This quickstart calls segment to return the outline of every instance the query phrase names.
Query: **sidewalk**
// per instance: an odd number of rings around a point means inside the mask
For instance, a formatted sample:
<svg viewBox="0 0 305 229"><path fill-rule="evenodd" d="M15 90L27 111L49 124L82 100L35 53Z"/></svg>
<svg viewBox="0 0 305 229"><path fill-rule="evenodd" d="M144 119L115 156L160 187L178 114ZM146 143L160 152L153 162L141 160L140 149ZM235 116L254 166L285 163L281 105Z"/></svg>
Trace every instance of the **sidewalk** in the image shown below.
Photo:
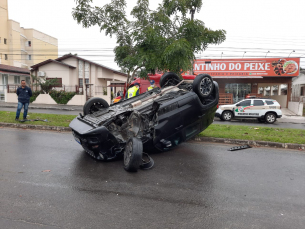
<svg viewBox="0 0 305 229"><path fill-rule="evenodd" d="M81 111L83 110L83 106L64 105L62 104L51 105L41 104L34 104L30 103L29 108L32 109L42 109L55 110L59 110L76 111ZM8 108L17 108L17 103L5 103L4 101L0 101L0 109L1 111L1 107Z"/></svg>
<svg viewBox="0 0 305 229"><path fill-rule="evenodd" d="M297 123L304 124L305 122L305 116L298 116L293 112L291 111L287 108L283 108L281 109L282 111L282 118L277 119L277 122L288 123Z"/></svg>

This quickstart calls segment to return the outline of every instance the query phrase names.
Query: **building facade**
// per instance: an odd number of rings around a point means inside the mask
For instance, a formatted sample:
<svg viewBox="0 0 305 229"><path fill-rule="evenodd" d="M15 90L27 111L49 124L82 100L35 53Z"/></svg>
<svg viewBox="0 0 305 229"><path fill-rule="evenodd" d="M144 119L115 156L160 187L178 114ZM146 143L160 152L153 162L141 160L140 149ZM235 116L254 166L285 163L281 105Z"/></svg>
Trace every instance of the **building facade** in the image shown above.
<svg viewBox="0 0 305 229"><path fill-rule="evenodd" d="M248 95L253 95L272 98L278 101L283 108L288 107L288 102L291 101L291 96L292 78L299 75L300 58L276 58L248 59L244 59L197 59L194 63L194 74L196 75L206 73L211 75L213 79L219 83L220 103L235 103L243 99Z"/></svg>
<svg viewBox="0 0 305 229"><path fill-rule="evenodd" d="M70 54L58 58L54 60L50 59L42 62L31 67L31 75L45 79L57 79L57 84L56 86L57 90L74 91L83 93L86 97L86 99L93 97L100 97L104 99L109 103L111 103L111 89L110 85L113 81L126 82L127 78L126 74L112 69L100 64L98 64L75 55ZM33 81L33 88L35 91L35 84Z"/></svg>
<svg viewBox="0 0 305 229"><path fill-rule="evenodd" d="M20 23L9 19L8 14L8 0L0 0L0 64L12 66L29 69L31 66L48 59L54 59L58 57L58 41L57 39L46 34L31 28L27 29L22 27L20 27ZM0 81L0 85L4 83Z"/></svg>

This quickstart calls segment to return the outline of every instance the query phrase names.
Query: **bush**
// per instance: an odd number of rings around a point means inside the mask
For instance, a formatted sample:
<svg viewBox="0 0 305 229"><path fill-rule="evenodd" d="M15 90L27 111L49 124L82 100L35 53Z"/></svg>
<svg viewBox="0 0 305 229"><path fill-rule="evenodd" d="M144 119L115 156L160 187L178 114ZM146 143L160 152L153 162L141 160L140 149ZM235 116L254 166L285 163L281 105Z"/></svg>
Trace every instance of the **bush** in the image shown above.
<svg viewBox="0 0 305 229"><path fill-rule="evenodd" d="M57 104L67 104L74 96L75 94L76 96L76 92L69 92L61 91L51 90L49 93L50 96L54 99Z"/></svg>
<svg viewBox="0 0 305 229"><path fill-rule="evenodd" d="M32 96L30 98L30 103L34 102L38 96L38 95L42 93L39 91L34 91L33 93L32 91Z"/></svg>

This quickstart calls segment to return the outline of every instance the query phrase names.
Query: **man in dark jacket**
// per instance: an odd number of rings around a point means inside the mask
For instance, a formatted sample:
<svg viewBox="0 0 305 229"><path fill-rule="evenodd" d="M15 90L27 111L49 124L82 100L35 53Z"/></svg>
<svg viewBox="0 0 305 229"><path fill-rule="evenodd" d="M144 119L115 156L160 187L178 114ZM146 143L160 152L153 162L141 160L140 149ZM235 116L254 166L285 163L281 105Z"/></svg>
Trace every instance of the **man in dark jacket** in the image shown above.
<svg viewBox="0 0 305 229"><path fill-rule="evenodd" d="M18 121L19 119L20 114L22 107L24 107L23 120L26 121L26 120L30 98L32 95L32 93L31 88L27 87L26 84L25 80L22 80L21 83L21 87L18 87L18 88L16 93L18 97L18 105L16 115L16 119L14 120Z"/></svg>

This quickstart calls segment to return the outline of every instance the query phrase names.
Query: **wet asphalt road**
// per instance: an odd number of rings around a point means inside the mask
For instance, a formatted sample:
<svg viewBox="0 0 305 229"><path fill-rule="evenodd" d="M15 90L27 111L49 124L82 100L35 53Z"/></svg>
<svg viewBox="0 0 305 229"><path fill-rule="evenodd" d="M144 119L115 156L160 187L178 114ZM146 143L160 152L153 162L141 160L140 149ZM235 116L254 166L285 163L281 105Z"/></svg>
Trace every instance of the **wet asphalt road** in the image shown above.
<svg viewBox="0 0 305 229"><path fill-rule="evenodd" d="M285 123L278 121L277 121L273 124L268 125L270 124L261 123L257 122L256 119L241 120L239 119L228 122L220 121L220 119L215 117L214 123L216 124L233 125L238 125L259 126L264 127L283 128L304 129L305 129L305 123L301 124L300 123L296 124L292 123ZM69 111L63 110L33 109L29 109L29 113L38 113L55 114L76 115L83 112L79 110ZM1 107L0 110L3 111L7 111L16 112L16 108L7 108Z"/></svg>
<svg viewBox="0 0 305 229"><path fill-rule="evenodd" d="M235 229L241 228L252 229L270 228L271 229L304 228L305 222L305 153L288 150L277 150L266 148L255 148L238 151L227 151L232 145L200 143L185 143L168 152L152 155L155 161L155 167L151 170L128 173L123 170L122 161L104 163L95 161L89 157L73 139L71 133L43 132L0 128L0 228L23 228L27 229L46 228L183 228Z"/></svg>

